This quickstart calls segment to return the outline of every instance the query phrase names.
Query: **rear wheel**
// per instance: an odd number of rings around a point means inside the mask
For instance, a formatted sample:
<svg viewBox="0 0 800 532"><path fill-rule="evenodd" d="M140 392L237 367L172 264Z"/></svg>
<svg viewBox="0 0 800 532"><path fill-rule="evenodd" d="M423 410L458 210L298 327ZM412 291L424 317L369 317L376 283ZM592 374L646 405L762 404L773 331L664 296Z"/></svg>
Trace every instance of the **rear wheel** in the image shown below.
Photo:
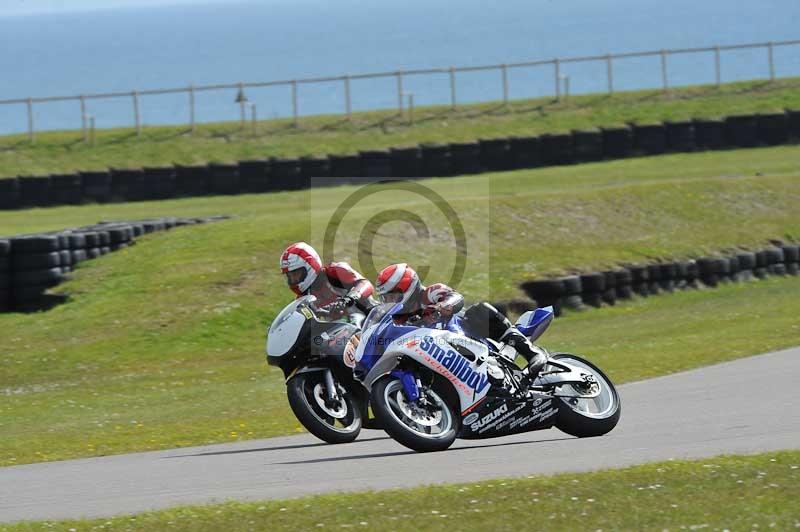
<svg viewBox="0 0 800 532"><path fill-rule="evenodd" d="M287 395L290 406L296 417L309 432L323 441L334 444L353 442L359 434L362 426L361 409L357 399L334 379L338 388L338 399L333 401L327 400L324 376L324 371L314 371L307 373L301 373L291 379L287 384Z"/></svg>
<svg viewBox="0 0 800 532"><path fill-rule="evenodd" d="M575 395L575 397L560 397L559 413L556 426L565 433L578 437L590 437L603 435L612 430L618 422L621 412L621 403L618 393L610 379L597 367L582 357L566 353L552 355L552 358L580 368L593 377L594 383L586 386L580 385L567 385L561 386L559 395ZM597 396L589 398L581 398L580 396L589 394Z"/></svg>
<svg viewBox="0 0 800 532"><path fill-rule="evenodd" d="M403 445L418 452L428 452L445 450L453 443L460 429L460 419L455 410L443 399L444 394L429 388L420 390L421 399L411 402L406 398L401 381L390 376L386 376L377 381L372 388L370 402L376 417L381 423L385 431L397 441Z"/></svg>

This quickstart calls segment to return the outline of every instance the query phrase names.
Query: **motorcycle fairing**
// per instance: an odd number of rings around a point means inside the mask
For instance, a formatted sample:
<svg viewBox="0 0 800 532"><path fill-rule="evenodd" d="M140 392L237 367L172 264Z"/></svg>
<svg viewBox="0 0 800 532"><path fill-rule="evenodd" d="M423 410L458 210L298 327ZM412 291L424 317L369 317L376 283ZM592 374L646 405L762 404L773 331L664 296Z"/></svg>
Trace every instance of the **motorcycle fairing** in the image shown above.
<svg viewBox="0 0 800 532"><path fill-rule="evenodd" d="M333 368L344 367L343 354L350 337L359 330L355 325L340 321L320 321L311 309L316 298L310 295L296 299L288 304L275 319L270 326L266 343L267 363L282 369L287 380L305 365L310 358L319 359L313 365L328 366Z"/></svg>
<svg viewBox="0 0 800 532"><path fill-rule="evenodd" d="M518 330L532 341L541 336L553 320L554 315L554 311L552 306L542 308L538 308L533 311L528 311L521 315L516 322L516 326Z"/></svg>
<svg viewBox="0 0 800 532"><path fill-rule="evenodd" d="M489 347L446 330L442 330L412 327L399 327L387 321L384 328L377 328L369 333L383 331L385 336L369 334L370 339L376 338L388 343L381 354L376 356L373 352L378 346L375 340L359 343L359 351L366 342L362 352L355 355L359 360L356 368L362 371L364 384L369 390L378 379L394 370L402 358L409 358L439 374L451 382L459 397L461 410L467 410L485 397L490 387L485 363ZM470 360L457 351L454 345L463 345L468 350L474 353L474 359ZM401 332L406 332L399 336L395 335Z"/></svg>
<svg viewBox="0 0 800 532"><path fill-rule="evenodd" d="M365 383L369 389L373 381L378 379L367 379L368 375L375 369L376 365L388 366L386 362L381 360L387 348L397 339L404 335L416 333L419 329L411 326L399 326L394 324L393 311L401 306L397 305L389 309L376 309L372 312L384 312L379 320L373 323L374 314L368 316L362 336L354 356L356 363L354 370L355 375ZM380 377L393 369L394 365L381 372Z"/></svg>
<svg viewBox="0 0 800 532"><path fill-rule="evenodd" d="M532 394L523 399L500 397L489 398L479 405L471 412L462 417L462 427L458 438L469 439L479 439L497 437L548 428L554 425L557 418L558 408L557 399L543 394Z"/></svg>
<svg viewBox="0 0 800 532"><path fill-rule="evenodd" d="M306 296L297 299L285 307L275 319L270 326L267 338L266 350L268 357L273 358L281 357L291 350L295 344L307 319L310 317L303 313L306 305L315 300L314 296Z"/></svg>

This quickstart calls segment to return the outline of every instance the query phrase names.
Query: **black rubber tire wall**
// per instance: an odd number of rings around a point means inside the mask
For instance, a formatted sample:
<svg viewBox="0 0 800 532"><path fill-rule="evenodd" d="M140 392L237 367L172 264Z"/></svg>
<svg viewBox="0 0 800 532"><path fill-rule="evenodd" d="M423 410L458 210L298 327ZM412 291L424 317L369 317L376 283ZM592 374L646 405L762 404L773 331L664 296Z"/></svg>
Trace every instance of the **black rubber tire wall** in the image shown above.
<svg viewBox="0 0 800 532"><path fill-rule="evenodd" d="M498 138L494 139L480 139L478 143L480 152L480 162L484 171L504 171L512 169L514 165L511 155L510 144L508 138Z"/></svg>
<svg viewBox="0 0 800 532"><path fill-rule="evenodd" d="M389 150L372 150L360 152L360 169L359 176L363 177L368 182L383 180L390 178L392 170L391 162L391 158Z"/></svg>
<svg viewBox="0 0 800 532"><path fill-rule="evenodd" d="M421 176L421 149L416 146L412 147L406 147L390 149L391 163L391 176L394 178L404 178L413 179Z"/></svg>
<svg viewBox="0 0 800 532"><path fill-rule="evenodd" d="M215 194L223 195L236 194L239 190L239 178L238 165L234 164L213 163L209 164L210 182L210 193Z"/></svg>
<svg viewBox="0 0 800 532"><path fill-rule="evenodd" d="M180 165L176 167L176 194L179 196L201 196L210 193L210 172L208 166L204 165L192 165L186 166Z"/></svg>
<svg viewBox="0 0 800 532"><path fill-rule="evenodd" d="M474 174L481 173L483 170L481 163L481 150L478 142L474 142L450 143L451 164L454 174L459 175Z"/></svg>
<svg viewBox="0 0 800 532"><path fill-rule="evenodd" d="M166 199L176 196L176 169L171 166L161 166L159 167L145 167L143 170L144 176L143 178L144 182L145 196L150 199Z"/></svg>
<svg viewBox="0 0 800 532"><path fill-rule="evenodd" d="M132 201L148 199L144 183L144 171L141 169L117 169L113 168L110 170L111 178L111 192L112 200L117 201Z"/></svg>
<svg viewBox="0 0 800 532"><path fill-rule="evenodd" d="M723 120L715 119L696 119L693 121L695 132L695 143L698 149L703 149L712 150L721 149L727 147L726 125Z"/></svg>
<svg viewBox="0 0 800 532"><path fill-rule="evenodd" d="M330 161L327 157L317 156L306 156L300 158L300 171L304 179L308 181L311 186L323 186L330 177L331 173Z"/></svg>
<svg viewBox="0 0 800 532"><path fill-rule="evenodd" d="M20 207L19 190L19 180L16 178L5 178L0 180L0 209L11 209Z"/></svg>
<svg viewBox="0 0 800 532"><path fill-rule="evenodd" d="M603 151L605 158L614 159L627 157L632 154L634 147L634 141L633 132L631 128L627 126L619 126L615 127L601 128L603 141Z"/></svg>
<svg viewBox="0 0 800 532"><path fill-rule="evenodd" d="M524 282L520 285L521 289L525 292L528 297L534 300L542 307L552 305L557 316L561 314L562 299L565 294L565 287L563 281L558 279L540 280Z"/></svg>
<svg viewBox="0 0 800 532"><path fill-rule="evenodd" d="M800 140L800 110L789 109L785 111L787 115L788 130L790 137L796 140Z"/></svg>
<svg viewBox="0 0 800 532"><path fill-rule="evenodd" d="M60 250L51 252L28 254L12 254L11 259L12 269L17 272L58 267L62 265Z"/></svg>
<svg viewBox="0 0 800 532"><path fill-rule="evenodd" d="M107 171L99 171L97 172L80 172L82 183L82 188L84 199L88 201L103 202L108 202L111 197L111 174Z"/></svg>
<svg viewBox="0 0 800 532"><path fill-rule="evenodd" d="M50 196L51 200L51 204L55 205L74 204L80 204L83 198L82 191L82 183L80 175L76 174L56 174L50 176L51 182Z"/></svg>
<svg viewBox="0 0 800 532"><path fill-rule="evenodd" d="M771 145L779 145L787 143L789 138L789 125L786 113L766 113L759 114L757 119L758 139L762 144Z"/></svg>
<svg viewBox="0 0 800 532"><path fill-rule="evenodd" d="M270 189L270 184L269 180L270 174L270 162L265 159L254 159L250 160L238 161L240 183L242 190L250 193L265 192Z"/></svg>
<svg viewBox="0 0 800 532"><path fill-rule="evenodd" d="M545 134L540 137L540 151L543 162L548 165L553 165L570 164L574 162L573 145L572 134L563 133L565 134Z"/></svg>
<svg viewBox="0 0 800 532"><path fill-rule="evenodd" d="M540 141L539 137L531 136L521 136L519 137L510 137L509 142L511 155L513 162L514 168L520 169L525 168L532 168L540 166L542 163L540 148Z"/></svg>
<svg viewBox="0 0 800 532"><path fill-rule="evenodd" d="M666 122L665 125L667 140L667 144L668 150L678 152L689 152L693 151L697 148L695 138L694 122L690 121L681 121L679 122Z"/></svg>
<svg viewBox="0 0 800 532"><path fill-rule="evenodd" d="M13 280L15 287L36 285L37 286L53 286L59 283L63 278L61 270L57 267L25 271L19 271L14 273Z"/></svg>
<svg viewBox="0 0 800 532"><path fill-rule="evenodd" d="M355 182L360 175L361 171L361 163L360 158L356 155L351 154L347 155L333 155L329 156L330 168L331 177L338 178L345 178L339 182Z"/></svg>
<svg viewBox="0 0 800 532"><path fill-rule="evenodd" d="M28 176L22 176L18 178L19 186L19 204L24 207L37 206L46 206L50 204L50 188L51 182L49 176L40 177Z"/></svg>
<svg viewBox="0 0 800 532"><path fill-rule="evenodd" d="M421 152L421 170L420 175L423 177L444 177L452 175L452 169L449 145L445 144L435 144L424 144L420 146Z"/></svg>
<svg viewBox="0 0 800 532"><path fill-rule="evenodd" d="M301 173L300 160L289 158L273 158L271 161L271 177L273 181L272 185L278 190L299 190L305 188L306 181Z"/></svg>
<svg viewBox="0 0 800 532"><path fill-rule="evenodd" d="M44 253L58 251L61 249L60 239L56 236L52 235L35 235L37 236L15 237L10 239L12 249L14 253Z"/></svg>
<svg viewBox="0 0 800 532"><path fill-rule="evenodd" d="M601 160L604 156L603 139L603 133L599 130L576 130L572 132L574 157L576 162L589 162Z"/></svg>
<svg viewBox="0 0 800 532"><path fill-rule="evenodd" d="M664 153L667 147L666 136L666 130L663 124L645 124L641 125L637 124L633 126L635 145L635 150L646 155L655 155Z"/></svg>
<svg viewBox="0 0 800 532"><path fill-rule="evenodd" d="M743 147L754 147L759 145L758 130L758 119L757 115L737 115L730 116L725 119L727 143L732 146Z"/></svg>

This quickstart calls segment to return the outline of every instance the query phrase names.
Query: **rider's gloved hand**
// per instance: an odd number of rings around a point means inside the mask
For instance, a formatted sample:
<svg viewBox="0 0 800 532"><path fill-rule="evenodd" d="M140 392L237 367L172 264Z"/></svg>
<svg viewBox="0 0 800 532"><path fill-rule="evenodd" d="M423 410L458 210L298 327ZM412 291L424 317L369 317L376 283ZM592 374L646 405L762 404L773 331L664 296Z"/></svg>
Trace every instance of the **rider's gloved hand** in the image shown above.
<svg viewBox="0 0 800 532"><path fill-rule="evenodd" d="M353 305L355 301L352 297L348 296L344 296L339 298L338 298L327 306L327 309L332 312L337 311L341 312Z"/></svg>
<svg viewBox="0 0 800 532"><path fill-rule="evenodd" d="M440 320L442 316L440 311L437 305L430 305L425 307L421 314L421 318L425 323L430 324L434 323Z"/></svg>
<svg viewBox="0 0 800 532"><path fill-rule="evenodd" d="M415 312L417 313L412 313L407 315L406 322L410 325L416 326L421 324L423 322L423 318L422 313Z"/></svg>
<svg viewBox="0 0 800 532"><path fill-rule="evenodd" d="M452 305L445 303L439 303L434 306L434 310L441 316L439 317L447 318L451 317L454 313L454 309Z"/></svg>

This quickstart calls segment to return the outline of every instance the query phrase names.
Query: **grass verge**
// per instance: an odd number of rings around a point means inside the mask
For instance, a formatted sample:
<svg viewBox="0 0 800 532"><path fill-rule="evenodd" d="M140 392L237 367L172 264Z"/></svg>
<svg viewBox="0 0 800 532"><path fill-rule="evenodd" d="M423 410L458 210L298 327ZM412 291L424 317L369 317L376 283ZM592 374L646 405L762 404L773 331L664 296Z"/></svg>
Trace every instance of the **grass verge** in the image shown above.
<svg viewBox="0 0 800 532"><path fill-rule="evenodd" d="M800 450L747 456L723 456L697 461L672 461L590 473L525 478L366 493L324 495L291 500L184 507L138 515L91 520L23 523L9 526L9 532L48 530L222 530L282 530L355 529L413 531L421 530L512 531L531 528L568 531L627 530L738 530L749 529L789 530L800 527L800 511L796 503L800 493Z"/></svg>
<svg viewBox="0 0 800 532"><path fill-rule="evenodd" d="M237 122L200 125L193 135L183 126L145 128L140 137L131 129L98 130L95 147L84 143L80 131L41 132L32 146L25 135L0 137L0 177L35 174L39 175L116 167L132 167L204 163L210 161L232 161L273 156L297 156L310 154L345 153L426 142L450 142L517 135L528 135L637 122L650 122L771 111L800 106L800 78L786 78L773 83L755 81L725 84L719 89L713 86L697 86L670 90L668 94L655 90L574 96L560 102L549 98L514 101L506 107L498 102L460 106L455 112L448 106L415 108L413 125L393 111L358 112L349 123L340 116L318 116L303 118L296 129L289 120L272 120L259 123L256 136L252 135L250 127L242 131Z"/></svg>
<svg viewBox="0 0 800 532"><path fill-rule="evenodd" d="M310 193L292 193L47 209L0 214L0 233L22 232L93 222L100 218L138 218L162 214L185 215L224 213L239 215L235 220L144 237L137 246L81 265L72 281L58 289L73 293L71 302L44 314L1 314L0 373L0 465L6 465L273 436L301 430L286 405L284 386L278 373L265 367L262 351L264 327L290 298L275 262L286 243L306 237L312 226L324 226L332 211L354 188L343 187ZM537 274L562 271L577 265L593 268L663 256L682 256L727 247L762 244L766 238L800 236L796 207L800 194L800 181L795 177L800 148L783 148L685 155L423 182L449 199L462 216L467 231L491 236L473 243L462 289L470 299L498 299L517 295L516 282ZM544 345L590 355L620 383L783 347L800 344L798 280L791 277L643 300L557 320ZM378 267L393 260L426 263L432 253L453 254L450 236L435 232L428 240L411 239L402 224L388 224L376 231L373 257ZM425 218L428 207L420 197L377 196L346 219L336 257L355 261L355 236L373 214L389 207L407 209ZM433 262L429 279L447 278L452 265Z"/></svg>
<svg viewBox="0 0 800 532"><path fill-rule="evenodd" d="M214 306L185 334L152 342L161 324L145 325L140 333L125 332L126 346L114 338L114 324L126 310L111 310L108 330L87 339L83 330L68 338L49 338L50 326L43 327L43 338L25 338L12 333L10 351L4 356L1 368L4 398L0 411L0 428L4 435L0 448L0 465L6 465L268 437L302 430L287 406L282 379L276 371L266 369L260 349L263 341L257 324L267 316L257 308L236 308L218 313ZM545 346L585 354L598 363L617 383L640 379L800 344L800 327L795 319L800 312L800 279L784 278L647 299L557 320L543 341ZM69 306L51 312L62 317L69 316ZM29 341L46 345L35 350L25 349ZM165 319L164 311L158 312L158 321Z"/></svg>

